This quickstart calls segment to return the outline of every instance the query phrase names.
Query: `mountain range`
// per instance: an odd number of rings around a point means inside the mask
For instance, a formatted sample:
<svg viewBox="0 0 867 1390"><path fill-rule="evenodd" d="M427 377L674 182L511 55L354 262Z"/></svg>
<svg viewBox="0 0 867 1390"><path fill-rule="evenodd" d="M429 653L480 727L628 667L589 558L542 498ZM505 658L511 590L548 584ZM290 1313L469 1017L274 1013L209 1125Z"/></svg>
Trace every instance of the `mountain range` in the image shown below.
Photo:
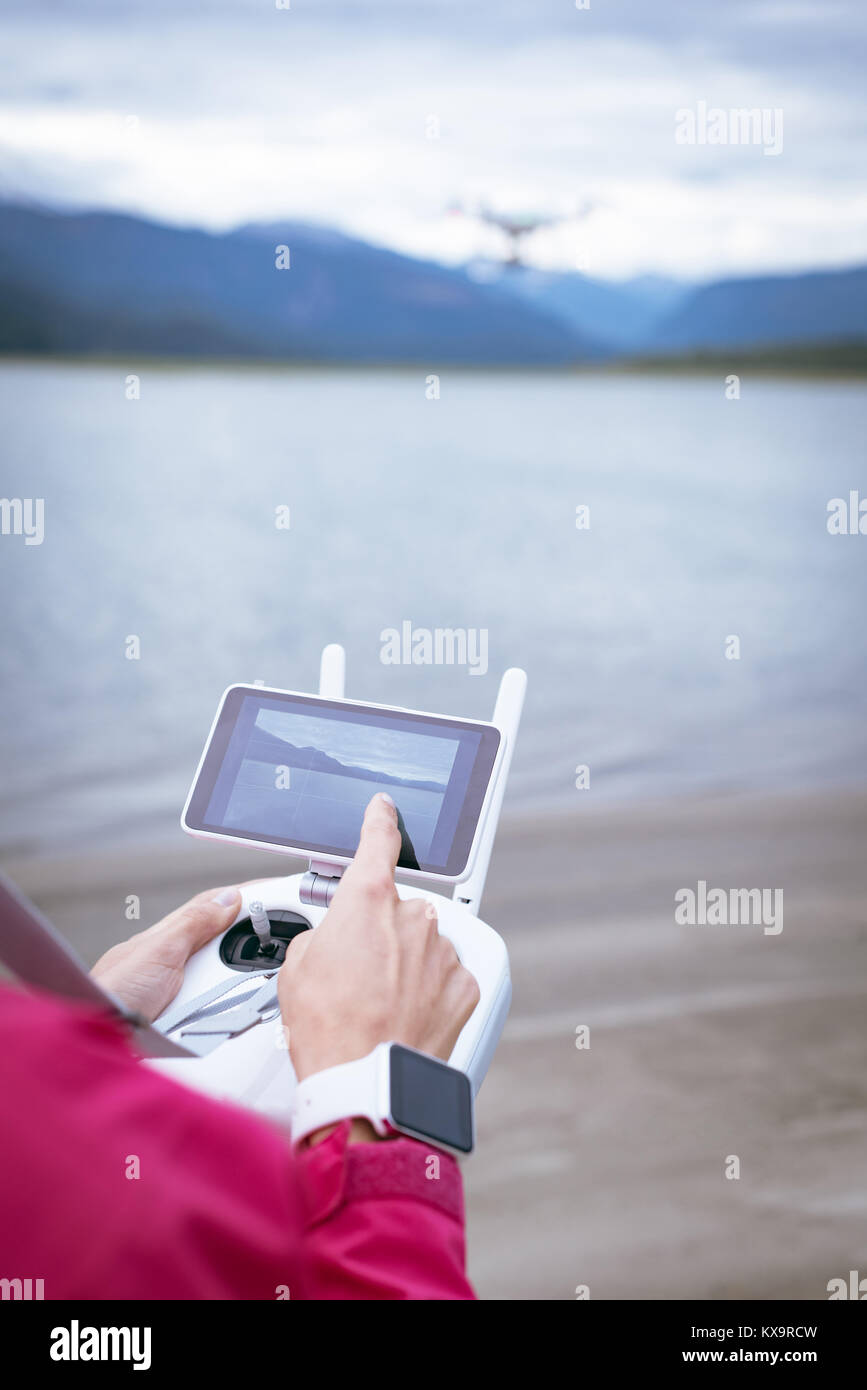
<svg viewBox="0 0 867 1390"><path fill-rule="evenodd" d="M224 234L169 226L126 214L99 212L61 213L51 209L0 204L0 352L111 356L149 355L360 363L413 363L435 372L442 364L549 366L698 353L867 344L867 268L727 279L696 286L653 275L617 283L569 272L545 272L480 263L453 269L376 247L332 229L295 221L245 226Z"/></svg>
<svg viewBox="0 0 867 1390"><path fill-rule="evenodd" d="M245 751L245 758L257 762L329 774L372 782L380 782L386 785L432 791L443 794L446 788L444 783L428 780L402 778L392 773L351 764L345 764L338 759L312 746L299 747L257 726L255 726Z"/></svg>

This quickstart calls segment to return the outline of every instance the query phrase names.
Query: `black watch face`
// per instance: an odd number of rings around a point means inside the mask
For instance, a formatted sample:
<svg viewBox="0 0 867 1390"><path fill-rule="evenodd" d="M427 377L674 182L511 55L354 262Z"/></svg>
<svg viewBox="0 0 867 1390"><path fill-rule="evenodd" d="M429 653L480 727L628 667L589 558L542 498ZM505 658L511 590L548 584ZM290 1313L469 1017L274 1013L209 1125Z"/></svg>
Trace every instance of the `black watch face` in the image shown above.
<svg viewBox="0 0 867 1390"><path fill-rule="evenodd" d="M436 1059L394 1043L390 1050L390 1081L392 1117L396 1126L415 1132L431 1141L469 1154L473 1147L473 1114L472 1087L468 1076Z"/></svg>

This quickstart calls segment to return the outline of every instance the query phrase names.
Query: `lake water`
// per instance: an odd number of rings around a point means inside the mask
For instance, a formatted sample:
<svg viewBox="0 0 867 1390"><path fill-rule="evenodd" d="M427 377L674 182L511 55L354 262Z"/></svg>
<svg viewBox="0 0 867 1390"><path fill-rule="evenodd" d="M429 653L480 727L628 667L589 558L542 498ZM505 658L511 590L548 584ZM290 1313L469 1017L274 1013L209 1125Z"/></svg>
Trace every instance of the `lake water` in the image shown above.
<svg viewBox="0 0 867 1390"><path fill-rule="evenodd" d="M80 844L170 840L220 693L230 682L254 680L306 691L315 687L321 645L338 640L348 649L347 696L486 718L503 668L522 665L529 673L528 703L507 802L514 808L742 789L814 786L863 779L867 749L864 709L866 536L829 536L826 503L858 487L867 499L867 395L858 384L744 379L740 401L726 400L722 378L456 372L442 376L440 400L427 400L422 372L8 363L0 367L5 497L45 498L45 541L29 547L19 535L0 536L3 593L0 845L9 853L61 851ZM487 632L488 673L445 665L383 664L381 632L404 624ZM125 399L125 374L139 370L141 398ZM590 767L590 790L574 789L578 764ZM578 505L590 507L590 529L575 528ZM290 508L290 529L274 525L280 506ZM125 656L129 636L140 640L140 660ZM740 660L725 658L731 636L740 640Z"/></svg>

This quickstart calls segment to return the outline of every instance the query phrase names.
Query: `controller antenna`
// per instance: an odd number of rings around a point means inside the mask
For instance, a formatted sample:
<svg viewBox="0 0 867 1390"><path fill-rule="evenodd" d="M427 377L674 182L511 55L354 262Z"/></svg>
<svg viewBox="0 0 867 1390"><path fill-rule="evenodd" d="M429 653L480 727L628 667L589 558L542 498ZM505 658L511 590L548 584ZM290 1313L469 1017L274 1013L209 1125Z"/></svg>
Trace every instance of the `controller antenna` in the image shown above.
<svg viewBox="0 0 867 1390"><path fill-rule="evenodd" d="M259 948L262 953L269 954L273 951L277 944L271 934L270 927L270 922L261 900L255 900L249 904L249 909L251 924L259 940Z"/></svg>

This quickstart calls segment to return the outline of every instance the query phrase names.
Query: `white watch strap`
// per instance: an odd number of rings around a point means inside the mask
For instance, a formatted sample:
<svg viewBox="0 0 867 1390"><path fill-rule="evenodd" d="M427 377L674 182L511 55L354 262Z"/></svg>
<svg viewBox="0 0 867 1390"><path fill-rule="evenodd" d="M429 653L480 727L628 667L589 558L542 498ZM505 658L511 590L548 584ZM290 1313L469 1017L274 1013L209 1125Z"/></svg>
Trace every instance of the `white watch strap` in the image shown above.
<svg viewBox="0 0 867 1390"><path fill-rule="evenodd" d="M365 1057L318 1072L300 1082L296 1088L291 1125L292 1141L297 1144L316 1130L344 1119L360 1117L369 1120L378 1134L386 1134L388 1114L381 1091L382 1068L388 1066L389 1043L379 1045Z"/></svg>

